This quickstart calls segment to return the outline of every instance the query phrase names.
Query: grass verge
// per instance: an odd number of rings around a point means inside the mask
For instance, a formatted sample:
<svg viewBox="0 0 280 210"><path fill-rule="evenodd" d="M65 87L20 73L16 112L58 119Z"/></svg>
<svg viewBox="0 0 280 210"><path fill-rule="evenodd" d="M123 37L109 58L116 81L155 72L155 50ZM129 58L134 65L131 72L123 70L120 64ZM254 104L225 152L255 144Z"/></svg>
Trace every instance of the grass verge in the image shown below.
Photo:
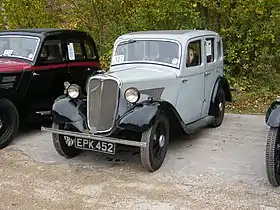
<svg viewBox="0 0 280 210"><path fill-rule="evenodd" d="M232 94L233 102L229 103L227 103L226 110L227 113L244 114L265 114L269 106L275 99L277 95L276 93L262 92L258 91L252 92L236 91L232 91Z"/></svg>

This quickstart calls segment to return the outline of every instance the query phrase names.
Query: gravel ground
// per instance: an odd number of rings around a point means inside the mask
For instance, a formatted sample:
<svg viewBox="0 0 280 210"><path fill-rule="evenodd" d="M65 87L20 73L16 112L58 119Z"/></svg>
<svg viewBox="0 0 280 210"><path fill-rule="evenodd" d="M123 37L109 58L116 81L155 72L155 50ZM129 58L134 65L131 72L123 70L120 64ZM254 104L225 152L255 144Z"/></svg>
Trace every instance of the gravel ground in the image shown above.
<svg viewBox="0 0 280 210"><path fill-rule="evenodd" d="M280 209L280 188L272 188L267 181L264 164L265 138L268 129L264 123L264 116L248 115L226 115L223 125L216 129L205 129L193 136L185 137L172 141L164 165L156 173L148 173L142 167L139 161L139 157L133 149L120 151L118 155L110 159L105 155L88 152L73 159L64 159L57 154L52 145L50 134L37 131L23 133L7 148L0 150L0 209L86 209L179 209Z"/></svg>

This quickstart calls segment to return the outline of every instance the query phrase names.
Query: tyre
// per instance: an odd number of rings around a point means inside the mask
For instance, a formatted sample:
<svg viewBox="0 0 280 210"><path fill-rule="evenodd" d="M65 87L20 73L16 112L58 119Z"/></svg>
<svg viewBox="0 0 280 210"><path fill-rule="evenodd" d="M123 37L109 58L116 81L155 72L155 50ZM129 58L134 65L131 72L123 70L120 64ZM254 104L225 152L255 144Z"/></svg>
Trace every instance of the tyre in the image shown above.
<svg viewBox="0 0 280 210"><path fill-rule="evenodd" d="M269 132L268 133L266 147L266 153L265 157L266 169L268 180L271 185L277 187L280 185L280 137L280 128L278 127L276 128L270 128Z"/></svg>
<svg viewBox="0 0 280 210"><path fill-rule="evenodd" d="M141 147L140 152L141 160L142 164L148 171L153 172L159 169L164 161L169 143L170 133L170 128L169 121L165 115L161 114L159 114L156 118L155 122L148 131L147 131L143 133L141 138L141 142L146 142L147 146L148 147Z"/></svg>
<svg viewBox="0 0 280 210"><path fill-rule="evenodd" d="M53 143L56 150L61 156L68 158L72 158L78 156L82 151L76 148L75 149L74 143L75 145L74 137L71 137L59 134L53 133L52 132ZM64 129L64 127L63 125L59 125L55 123L54 122L52 127L55 129Z"/></svg>
<svg viewBox="0 0 280 210"><path fill-rule="evenodd" d="M19 116L18 111L15 105L10 101L6 99L2 98L1 100L0 98L0 149L2 149L6 147L12 142L16 135L18 131L19 127Z"/></svg>
<svg viewBox="0 0 280 210"><path fill-rule="evenodd" d="M221 88L219 88L216 99L215 100L215 114L214 119L210 125L210 127L214 127L212 128L219 127L222 123L224 118L225 106L225 93L223 89Z"/></svg>

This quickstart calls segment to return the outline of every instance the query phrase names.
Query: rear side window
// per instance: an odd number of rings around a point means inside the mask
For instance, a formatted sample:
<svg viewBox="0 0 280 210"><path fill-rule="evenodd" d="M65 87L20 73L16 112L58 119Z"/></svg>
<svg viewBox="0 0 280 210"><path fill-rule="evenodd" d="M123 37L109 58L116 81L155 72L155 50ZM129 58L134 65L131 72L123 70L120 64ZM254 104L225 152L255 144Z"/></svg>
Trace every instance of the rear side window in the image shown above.
<svg viewBox="0 0 280 210"><path fill-rule="evenodd" d="M68 41L67 42L67 52L69 60L81 61L86 59L86 56L84 52L83 51L82 44L80 40L70 40Z"/></svg>
<svg viewBox="0 0 280 210"><path fill-rule="evenodd" d="M220 60L222 55L222 47L221 44L222 46L221 41L220 39L217 39L217 59Z"/></svg>
<svg viewBox="0 0 280 210"><path fill-rule="evenodd" d="M214 43L214 38L207 38L206 41L206 53L207 63L209 63L213 62L215 58L214 51L215 48L213 47L215 46Z"/></svg>
<svg viewBox="0 0 280 210"><path fill-rule="evenodd" d="M84 44L86 52L87 59L92 60L92 59L96 59L97 57L94 50L92 45L91 42L87 41L89 40L84 40Z"/></svg>

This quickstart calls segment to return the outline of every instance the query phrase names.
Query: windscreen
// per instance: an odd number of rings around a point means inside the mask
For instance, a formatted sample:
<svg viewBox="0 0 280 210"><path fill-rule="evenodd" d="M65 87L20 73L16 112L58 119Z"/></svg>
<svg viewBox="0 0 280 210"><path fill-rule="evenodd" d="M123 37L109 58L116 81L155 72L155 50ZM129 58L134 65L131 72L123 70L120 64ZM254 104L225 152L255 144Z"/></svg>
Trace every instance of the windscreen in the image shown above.
<svg viewBox="0 0 280 210"><path fill-rule="evenodd" d="M37 47L39 43L39 38L35 37L19 36L0 36L0 57L16 57L25 59L33 61L35 53L36 53Z"/></svg>
<svg viewBox="0 0 280 210"><path fill-rule="evenodd" d="M127 63L139 62L144 63L142 62L149 63L162 64L177 67L178 69L179 65L180 49L179 44L173 41L151 40L130 40L128 41L120 42L117 46L114 52L111 65Z"/></svg>

